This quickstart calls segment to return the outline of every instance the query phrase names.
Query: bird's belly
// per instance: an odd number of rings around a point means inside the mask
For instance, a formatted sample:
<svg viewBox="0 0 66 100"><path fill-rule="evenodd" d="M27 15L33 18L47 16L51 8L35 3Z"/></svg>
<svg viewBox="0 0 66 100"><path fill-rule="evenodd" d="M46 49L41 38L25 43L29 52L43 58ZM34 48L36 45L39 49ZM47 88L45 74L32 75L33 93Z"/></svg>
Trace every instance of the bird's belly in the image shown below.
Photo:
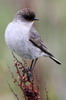
<svg viewBox="0 0 66 100"><path fill-rule="evenodd" d="M20 27L16 29L15 25L17 24L14 25L14 26L10 24L7 29L5 35L5 40L9 48L17 54L22 57L29 59L34 59L40 56L42 56L42 51L38 48L33 45L29 40L29 33L28 35L29 30L27 29L21 29L20 26L22 25L18 26Z"/></svg>
<svg viewBox="0 0 66 100"><path fill-rule="evenodd" d="M31 45L31 43L29 44L27 40L26 44L23 40L22 42L17 44L17 46L15 45L13 49L13 51L17 53L19 56L29 59L35 59L40 56L41 56L41 52L42 54L41 50ZM15 48L15 49L14 50L14 48Z"/></svg>
<svg viewBox="0 0 66 100"><path fill-rule="evenodd" d="M8 47L17 54L22 57L29 58L31 58L29 53L28 50L27 37L25 37L25 38L21 36L17 37L15 36L11 37L11 35L9 39L8 37L7 43ZM13 37L14 37L14 38L13 39Z"/></svg>
<svg viewBox="0 0 66 100"><path fill-rule="evenodd" d="M29 40L26 40L22 39L24 40L19 41L21 40L15 41L14 41L12 46L11 47L12 50L17 54L22 57L29 59L35 59L40 56L41 56L42 52L41 50L34 46L33 46L32 42L31 44Z"/></svg>
<svg viewBox="0 0 66 100"><path fill-rule="evenodd" d="M20 56L28 59L35 59L40 56L42 56L41 53L42 55L42 51L38 48L33 45L29 40L28 37L20 36L18 37L14 35L12 38L11 35L9 39L9 36L7 40L7 45L8 45L10 49Z"/></svg>

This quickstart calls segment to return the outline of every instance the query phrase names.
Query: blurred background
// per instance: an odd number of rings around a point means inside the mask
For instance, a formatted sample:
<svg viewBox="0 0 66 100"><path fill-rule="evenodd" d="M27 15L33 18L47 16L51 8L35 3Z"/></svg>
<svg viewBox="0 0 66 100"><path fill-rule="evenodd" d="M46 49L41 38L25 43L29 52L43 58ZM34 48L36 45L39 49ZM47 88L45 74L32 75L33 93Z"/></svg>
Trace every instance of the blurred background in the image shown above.
<svg viewBox="0 0 66 100"><path fill-rule="evenodd" d="M36 72L38 72L40 84L42 95L42 100L46 100L45 87L45 81L46 83L46 87L48 91L49 100L66 100L66 0L0 0L0 100L16 100L16 99L10 90L8 86L7 81L9 82L14 91L18 94L19 98L23 100L22 93L21 95L21 90L13 84L13 79L12 79L8 69L8 66L6 65L9 65L12 71L15 73L14 63L12 54L8 47L6 45L4 38L4 34L6 27L10 21L12 21L13 18L16 12L20 9L27 7L35 11L36 15L39 19L39 22L36 22L35 25L36 29L38 30L46 44L49 49L50 52L54 54L56 58L60 60L62 63L62 65L60 66L58 65L50 59L45 57L43 58L44 57L39 58L39 59L36 66L36 70L39 70Z"/></svg>

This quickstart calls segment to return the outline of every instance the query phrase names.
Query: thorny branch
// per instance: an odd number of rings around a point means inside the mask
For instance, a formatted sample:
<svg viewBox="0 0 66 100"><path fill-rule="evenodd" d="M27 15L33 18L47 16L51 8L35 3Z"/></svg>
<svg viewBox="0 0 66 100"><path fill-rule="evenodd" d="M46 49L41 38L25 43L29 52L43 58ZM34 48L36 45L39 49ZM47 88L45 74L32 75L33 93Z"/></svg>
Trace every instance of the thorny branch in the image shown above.
<svg viewBox="0 0 66 100"><path fill-rule="evenodd" d="M45 90L46 96L46 100L49 100L48 93L46 86L46 82L45 84Z"/></svg>
<svg viewBox="0 0 66 100"><path fill-rule="evenodd" d="M8 68L11 75L14 80L14 83L17 83L18 86L19 83L13 74L12 70L11 72L9 65Z"/></svg>
<svg viewBox="0 0 66 100"><path fill-rule="evenodd" d="M19 100L19 99L16 93L14 92L9 83L8 84L8 85L10 89L14 95L17 99L18 100Z"/></svg>
<svg viewBox="0 0 66 100"><path fill-rule="evenodd" d="M15 64L16 69L18 77L19 77L18 81L17 82L17 78L14 77L13 72L12 73L10 69L8 65L9 71L10 72L13 79L14 79L14 83L18 83L17 84L20 88L24 96L24 99L27 100L41 100L40 92L39 87L38 83L39 84L37 80L37 87L36 85L35 87L35 82L33 72L34 69L32 69L32 66L29 67L28 68L26 63L23 59L24 63L20 62L15 56L14 53L12 53L14 58ZM8 84L10 89L13 93L17 99L18 100L19 100L18 96L15 94L9 83ZM47 100L49 100L48 97L47 91L45 87L45 89L47 98ZM37 60L37 58L33 66L34 67ZM36 78L38 77L36 76L35 76Z"/></svg>

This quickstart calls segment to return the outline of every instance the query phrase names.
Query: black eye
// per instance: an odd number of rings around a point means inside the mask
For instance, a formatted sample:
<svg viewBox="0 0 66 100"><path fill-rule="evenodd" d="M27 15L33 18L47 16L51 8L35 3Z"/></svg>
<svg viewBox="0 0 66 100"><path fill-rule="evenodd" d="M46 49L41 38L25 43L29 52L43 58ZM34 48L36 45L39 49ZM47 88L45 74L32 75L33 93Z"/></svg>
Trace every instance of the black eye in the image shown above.
<svg viewBox="0 0 66 100"><path fill-rule="evenodd" d="M26 20L30 21L33 21L35 17L34 15L25 15L23 16Z"/></svg>

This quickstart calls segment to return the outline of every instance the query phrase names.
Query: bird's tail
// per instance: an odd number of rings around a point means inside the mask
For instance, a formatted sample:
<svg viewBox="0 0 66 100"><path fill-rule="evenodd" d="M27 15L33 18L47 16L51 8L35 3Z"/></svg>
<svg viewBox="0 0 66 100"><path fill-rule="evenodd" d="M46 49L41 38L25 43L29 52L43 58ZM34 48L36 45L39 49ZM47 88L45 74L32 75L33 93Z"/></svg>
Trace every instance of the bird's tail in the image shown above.
<svg viewBox="0 0 66 100"><path fill-rule="evenodd" d="M54 57L55 56L50 56L50 58L56 62L56 63L61 65L61 62Z"/></svg>

